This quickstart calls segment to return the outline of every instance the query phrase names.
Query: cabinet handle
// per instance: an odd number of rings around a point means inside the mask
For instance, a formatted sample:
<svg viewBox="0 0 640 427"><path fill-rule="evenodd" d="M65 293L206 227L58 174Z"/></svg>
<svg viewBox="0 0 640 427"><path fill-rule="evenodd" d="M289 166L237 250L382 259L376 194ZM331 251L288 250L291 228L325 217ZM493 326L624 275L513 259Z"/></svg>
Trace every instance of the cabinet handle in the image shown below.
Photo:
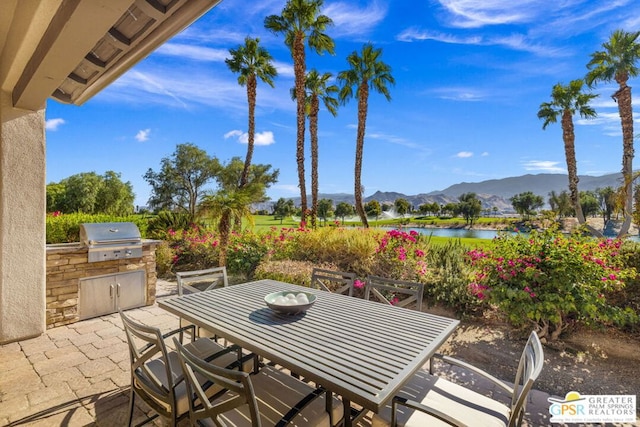
<svg viewBox="0 0 640 427"><path fill-rule="evenodd" d="M117 283L117 296L119 299L120 295L120 283Z"/></svg>
<svg viewBox="0 0 640 427"><path fill-rule="evenodd" d="M110 285L110 298L113 298L113 294L114 286L112 285Z"/></svg>

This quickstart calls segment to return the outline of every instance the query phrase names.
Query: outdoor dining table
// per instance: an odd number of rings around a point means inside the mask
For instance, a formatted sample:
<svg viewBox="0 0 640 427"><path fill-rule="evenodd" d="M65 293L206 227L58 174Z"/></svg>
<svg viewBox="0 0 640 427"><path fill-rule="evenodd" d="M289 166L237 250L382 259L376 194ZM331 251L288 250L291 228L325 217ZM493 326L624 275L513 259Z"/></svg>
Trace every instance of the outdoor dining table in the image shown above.
<svg viewBox="0 0 640 427"><path fill-rule="evenodd" d="M417 370L421 368L454 331L458 324L458 320L353 297L308 288L273 280L260 280L157 301L160 307L248 350L288 369L340 396L345 406L345 425L349 426L367 410L379 412ZM317 297L315 304L306 312L297 314L280 314L267 307L264 298L268 294L281 291L314 293ZM362 408L359 413L352 409L353 402Z"/></svg>

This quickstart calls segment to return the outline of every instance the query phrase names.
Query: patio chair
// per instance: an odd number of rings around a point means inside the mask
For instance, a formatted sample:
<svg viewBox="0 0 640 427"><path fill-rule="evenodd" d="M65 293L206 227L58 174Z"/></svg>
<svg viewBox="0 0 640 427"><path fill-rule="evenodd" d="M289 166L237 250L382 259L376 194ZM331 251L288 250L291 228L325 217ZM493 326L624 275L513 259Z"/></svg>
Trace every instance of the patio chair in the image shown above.
<svg viewBox="0 0 640 427"><path fill-rule="evenodd" d="M267 426L283 426L291 423L297 426L329 426L342 422L343 408L342 402L320 387L315 388L276 369L266 366L258 372L251 375L245 372L231 370L219 367L206 362L183 346L176 339L176 346L189 394L189 412L191 425L218 426L239 426L250 425L254 427ZM224 388L221 392L212 397L206 395L201 383L197 381L198 375L209 382Z"/></svg>
<svg viewBox="0 0 640 427"><path fill-rule="evenodd" d="M131 386L129 416L128 426L132 423L135 399L137 395L157 413L144 422L146 423L159 415L169 419L170 425L175 426L178 420L188 415L188 406L186 389L180 367L177 352L168 350L164 340L169 337L178 334L182 342L184 330L193 326L177 329L163 335L158 328L141 324L136 322L119 310L128 342L131 367ZM239 347L223 347L211 340L205 338L194 340L192 335L192 341L185 346L191 352L216 364L230 369L242 367L241 351ZM217 390L211 389L212 394Z"/></svg>
<svg viewBox="0 0 640 427"><path fill-rule="evenodd" d="M351 273L318 268L314 268L312 272L311 281L311 287L330 292L345 294L346 292L349 296L353 296L353 285L356 278L355 273Z"/></svg>
<svg viewBox="0 0 640 427"><path fill-rule="evenodd" d="M178 294L180 295L204 291L214 289L221 286L228 287L228 280L226 266L218 267L194 271L177 272L176 274L178 290Z"/></svg>
<svg viewBox="0 0 640 427"><path fill-rule="evenodd" d="M368 300L374 298L379 301L395 306L408 308L408 306L415 304L415 309L421 312L424 290L424 284L420 283L379 277L379 276L370 275L367 278L364 298Z"/></svg>
<svg viewBox="0 0 640 427"><path fill-rule="evenodd" d="M510 395L510 403L506 404L461 386L424 370L418 371L393 399L391 407L387 406L380 413L373 416L372 427L387 426L444 426L448 425L461 426L504 426L513 427L521 425L526 408L528 395L543 366L544 358L542 346L535 332L532 331L526 344L519 363L513 387L483 371L462 361L447 356L437 355L437 357L452 365L461 367L488 380ZM432 360L430 371L434 365Z"/></svg>
<svg viewBox="0 0 640 427"><path fill-rule="evenodd" d="M178 292L179 296L210 290L219 287L224 287L228 286L228 280L226 268L227 267L223 266L200 270L180 272L176 273ZM217 340L217 338L214 333L203 328L196 326L196 332L197 336L212 337ZM193 324L181 318L180 319L180 327L184 327Z"/></svg>

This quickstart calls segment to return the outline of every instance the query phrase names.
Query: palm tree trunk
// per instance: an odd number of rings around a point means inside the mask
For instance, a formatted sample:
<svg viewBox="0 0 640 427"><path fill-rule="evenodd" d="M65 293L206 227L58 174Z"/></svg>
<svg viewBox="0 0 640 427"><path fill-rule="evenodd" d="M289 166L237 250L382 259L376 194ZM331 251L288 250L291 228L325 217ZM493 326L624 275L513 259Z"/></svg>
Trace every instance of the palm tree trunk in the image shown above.
<svg viewBox="0 0 640 427"><path fill-rule="evenodd" d="M586 220L582 211L580 201L578 187L579 178L577 172L577 168L575 152L575 139L574 126L571 111L569 110L564 110L562 117L562 122L563 136L567 166L569 183L569 187L572 203L574 207L579 224L585 224Z"/></svg>
<svg viewBox="0 0 640 427"><path fill-rule="evenodd" d="M297 104L297 135L296 156L298 171L299 186L301 195L301 223L306 221L307 208L306 185L305 179L304 152L305 122L305 73L306 69L305 58L304 39L302 34L296 33L293 45L294 73L295 79L295 89Z"/></svg>
<svg viewBox="0 0 640 427"><path fill-rule="evenodd" d="M229 212L226 211L222 213L219 222L220 241L219 258L219 267L226 266L228 245L231 228L231 220Z"/></svg>
<svg viewBox="0 0 640 427"><path fill-rule="evenodd" d="M368 94L368 82L364 81L358 89L358 120L355 165L355 179L354 188L355 206L364 227L368 228L369 226L362 199L362 193L361 176L363 153L364 139L366 126Z"/></svg>
<svg viewBox="0 0 640 427"><path fill-rule="evenodd" d="M318 126L319 100L316 94L314 95L311 100L309 119L310 134L311 142L311 183L312 187L311 192L312 197L311 214L311 224L314 229L316 227L318 203Z"/></svg>
<svg viewBox="0 0 640 427"><path fill-rule="evenodd" d="M633 121L632 104L631 87L627 86L626 79L619 81L620 88L614 96L617 100L621 122L623 137L623 148L622 171L625 189L625 201L624 214L625 218L618 237L622 237L628 233L632 221L633 203L633 159L634 155L633 132Z"/></svg>
<svg viewBox="0 0 640 427"><path fill-rule="evenodd" d="M243 188L248 183L248 177L253 155L255 140L255 111L256 101L257 81L255 75L249 75L247 79L248 118L248 138L247 151L243 170L239 186L239 188Z"/></svg>

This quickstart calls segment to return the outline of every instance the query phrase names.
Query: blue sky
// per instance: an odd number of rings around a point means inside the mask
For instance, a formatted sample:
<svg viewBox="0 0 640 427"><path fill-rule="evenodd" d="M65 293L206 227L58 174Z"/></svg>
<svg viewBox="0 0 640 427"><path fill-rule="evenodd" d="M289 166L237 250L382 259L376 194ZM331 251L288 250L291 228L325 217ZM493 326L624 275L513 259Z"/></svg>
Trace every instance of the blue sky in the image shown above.
<svg viewBox="0 0 640 427"><path fill-rule="evenodd" d="M370 95L362 179L366 197L377 191L396 191L410 195L444 189L452 184L539 173L567 173L560 124L551 125L545 131L536 115L541 102L549 101L552 85L584 76L589 58L618 27L631 32L640 30L640 2L633 0L586 1L498 0L326 0L323 11L336 24L326 31L336 42L336 55L307 53L307 68L335 74L347 68L346 57L368 41L383 49L382 60L390 65L397 84L391 88L391 102L373 91ZM180 143L190 142L223 161L246 154L247 107L246 92L223 61L248 36L260 38L261 45L270 50L279 73L273 89L264 83L258 85L254 163L267 163L280 170L280 180L267 192L272 199L299 196L295 155L295 105L288 94L294 83L292 60L281 36L270 34L263 26L265 16L281 13L285 0L263 0L259 2L225 0L186 29L81 107L51 101L47 102L47 182L57 182L75 173L116 171L133 184L137 205L146 205L151 190L142 177L149 168L159 171L161 158L169 157ZM599 118L587 121L576 118L576 150L579 174L600 175L620 171L622 147L618 110L610 96L616 89L612 84L601 84L593 91L601 95L593 103ZM352 193L357 116L355 99L340 108L335 118L322 110L319 120L319 187L321 193ZM307 148L307 191L311 190L309 156ZM640 93L635 92L634 108L640 101Z"/></svg>

